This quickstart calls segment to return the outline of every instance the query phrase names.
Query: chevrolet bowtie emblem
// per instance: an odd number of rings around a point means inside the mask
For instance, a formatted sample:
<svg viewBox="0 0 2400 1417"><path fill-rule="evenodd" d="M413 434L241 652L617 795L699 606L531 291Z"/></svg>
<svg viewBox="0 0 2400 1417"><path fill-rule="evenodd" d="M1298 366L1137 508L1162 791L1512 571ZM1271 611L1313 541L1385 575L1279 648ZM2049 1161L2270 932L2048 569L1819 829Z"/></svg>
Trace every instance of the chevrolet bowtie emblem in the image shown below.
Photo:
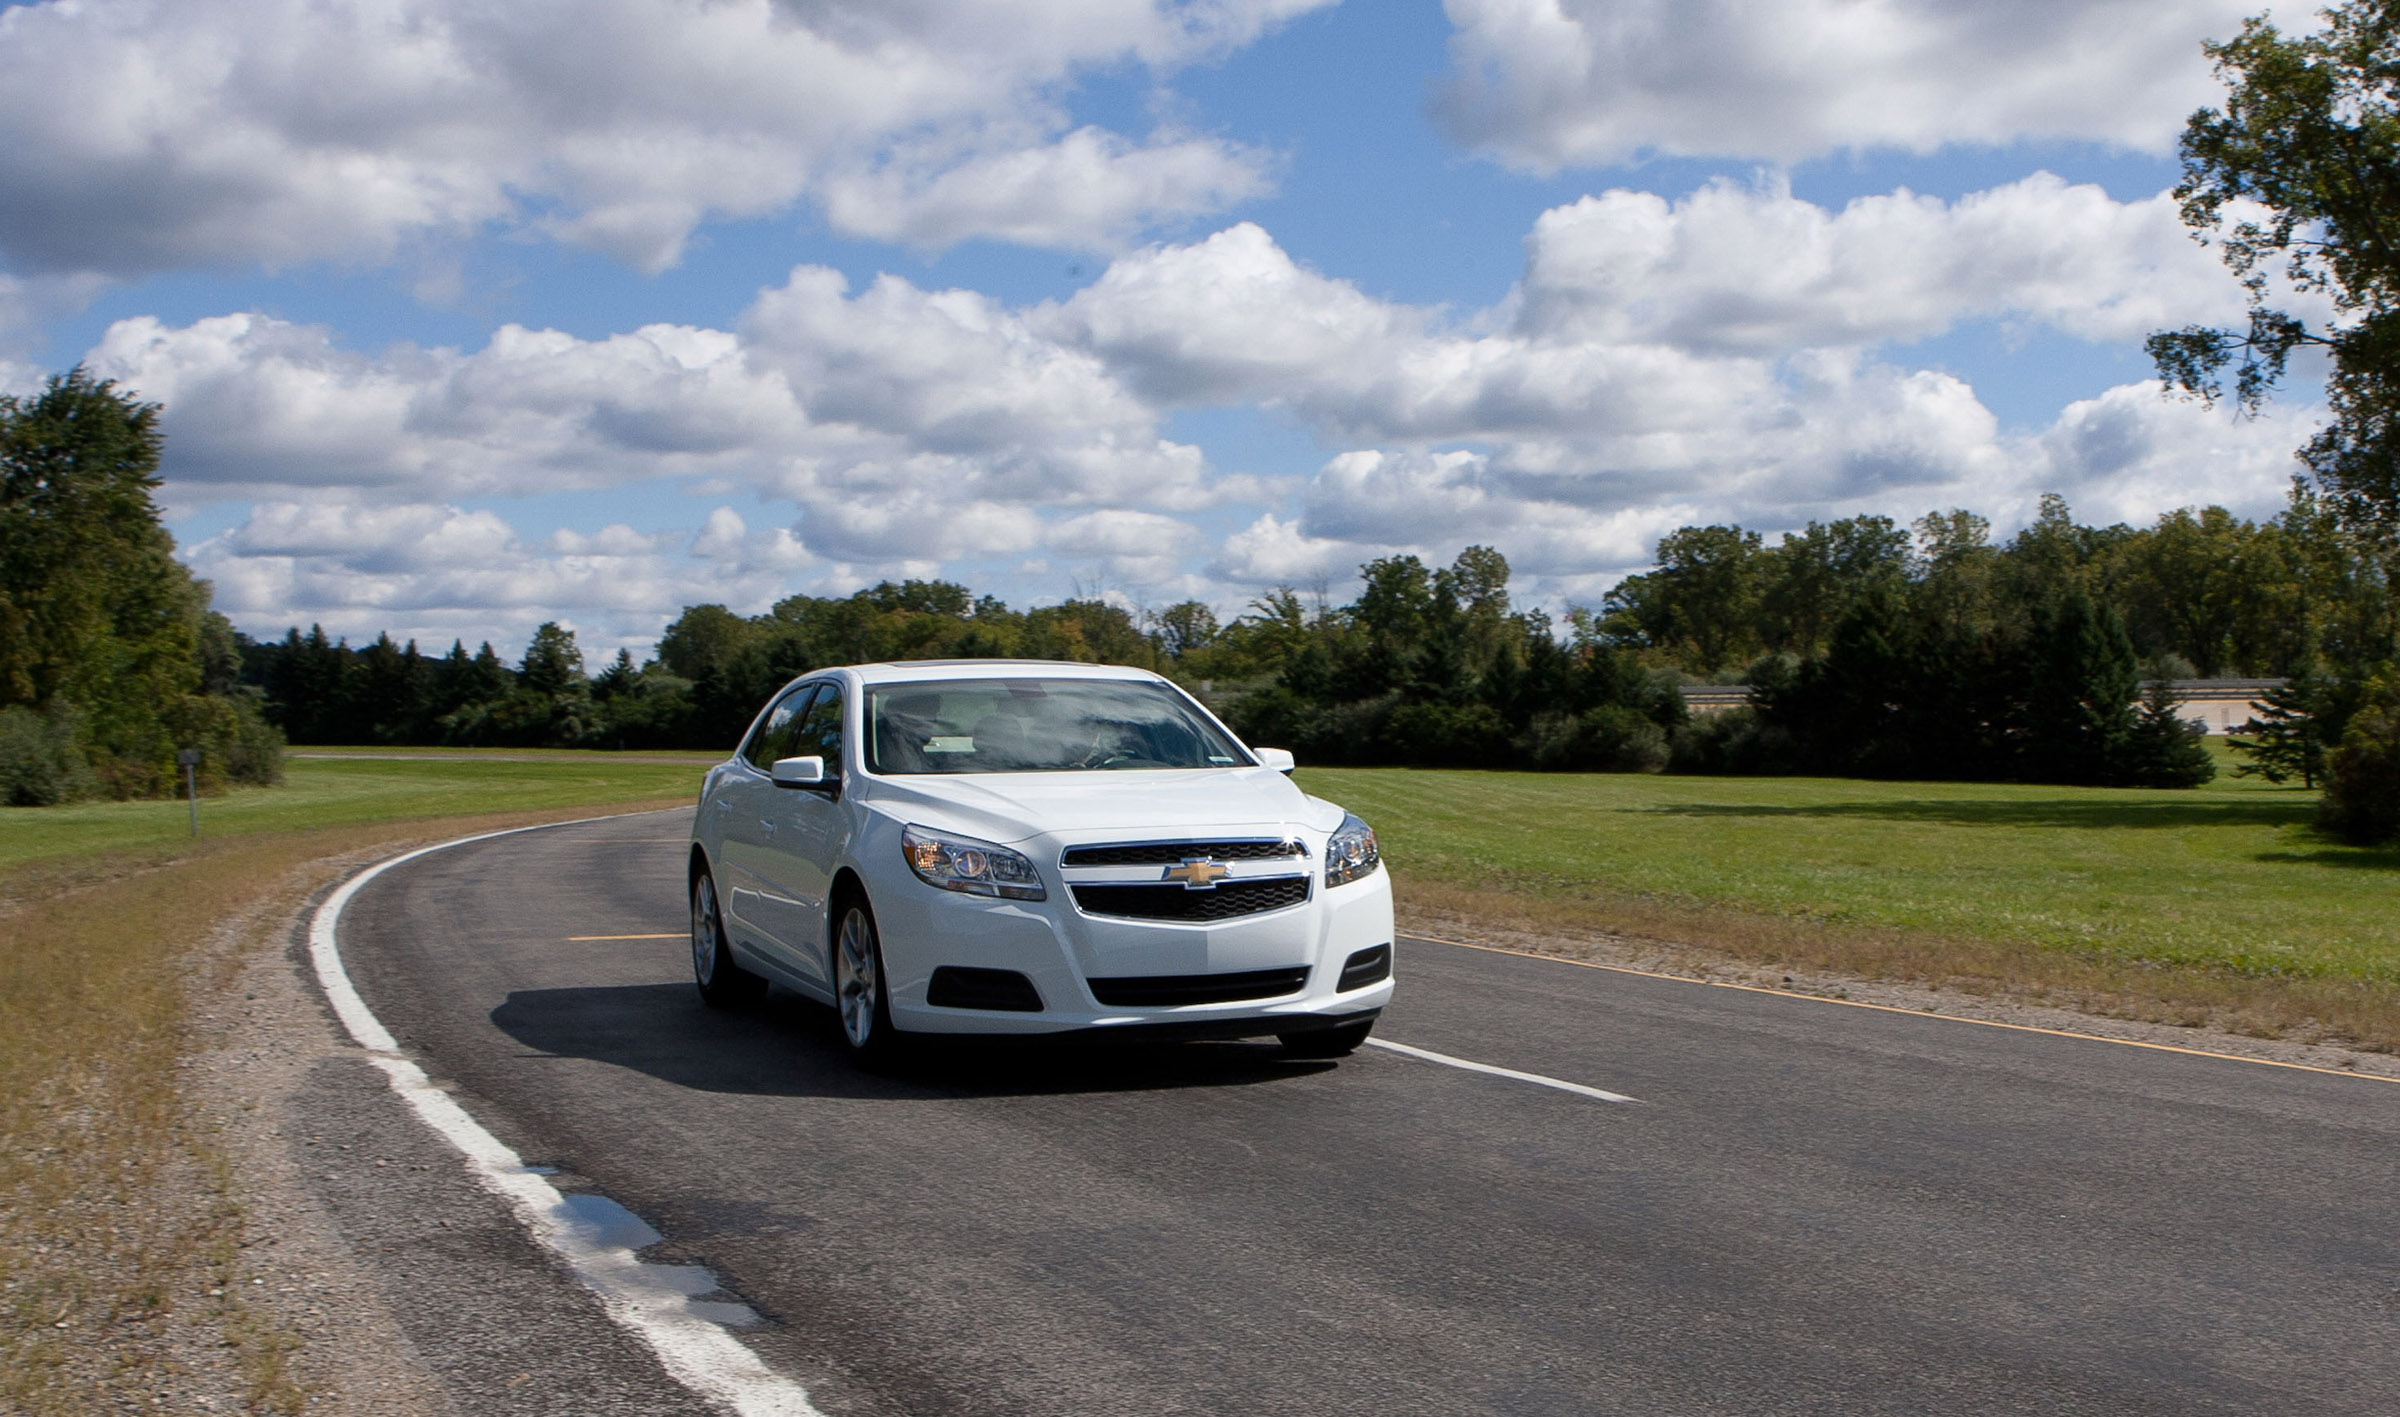
<svg viewBox="0 0 2400 1417"><path fill-rule="evenodd" d="M1169 881L1179 881L1189 890L1214 889L1217 883L1230 874L1227 867L1213 860L1195 858L1184 860L1180 865L1166 869L1163 878Z"/></svg>

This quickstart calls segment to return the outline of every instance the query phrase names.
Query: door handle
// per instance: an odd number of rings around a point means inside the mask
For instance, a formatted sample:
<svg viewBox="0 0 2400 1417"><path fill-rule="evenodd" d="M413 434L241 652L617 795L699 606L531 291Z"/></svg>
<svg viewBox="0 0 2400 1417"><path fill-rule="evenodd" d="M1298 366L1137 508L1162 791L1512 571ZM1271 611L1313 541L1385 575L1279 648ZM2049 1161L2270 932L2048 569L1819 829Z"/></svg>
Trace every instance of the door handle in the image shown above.
<svg viewBox="0 0 2400 1417"><path fill-rule="evenodd" d="M772 838L776 830L776 823L771 819L765 819L760 819L760 825L765 836Z"/></svg>

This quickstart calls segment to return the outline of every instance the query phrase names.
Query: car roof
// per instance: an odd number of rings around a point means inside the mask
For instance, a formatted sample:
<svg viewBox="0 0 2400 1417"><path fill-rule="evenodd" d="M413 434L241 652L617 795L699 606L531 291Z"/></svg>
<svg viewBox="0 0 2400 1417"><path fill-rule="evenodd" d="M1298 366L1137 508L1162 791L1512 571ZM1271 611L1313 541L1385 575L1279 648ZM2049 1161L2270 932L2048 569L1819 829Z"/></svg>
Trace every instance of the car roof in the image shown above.
<svg viewBox="0 0 2400 1417"><path fill-rule="evenodd" d="M1079 662L1017 659L936 659L862 664L844 667L866 684L919 682L934 680L1060 678L1131 681L1160 681L1162 676L1136 667Z"/></svg>

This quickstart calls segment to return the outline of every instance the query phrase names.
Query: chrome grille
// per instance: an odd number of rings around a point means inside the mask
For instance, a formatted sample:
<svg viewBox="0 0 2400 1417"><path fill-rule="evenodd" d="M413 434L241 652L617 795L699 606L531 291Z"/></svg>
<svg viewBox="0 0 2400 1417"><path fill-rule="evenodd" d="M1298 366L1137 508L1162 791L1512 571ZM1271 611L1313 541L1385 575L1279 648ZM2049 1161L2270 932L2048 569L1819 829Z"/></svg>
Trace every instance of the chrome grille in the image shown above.
<svg viewBox="0 0 2400 1417"><path fill-rule="evenodd" d="M1306 858L1308 849L1298 841L1243 840L1239 841L1194 841L1114 844L1069 847L1061 854L1061 867L1092 867L1158 864L1174 865L1188 859L1211 859L1219 861Z"/></svg>

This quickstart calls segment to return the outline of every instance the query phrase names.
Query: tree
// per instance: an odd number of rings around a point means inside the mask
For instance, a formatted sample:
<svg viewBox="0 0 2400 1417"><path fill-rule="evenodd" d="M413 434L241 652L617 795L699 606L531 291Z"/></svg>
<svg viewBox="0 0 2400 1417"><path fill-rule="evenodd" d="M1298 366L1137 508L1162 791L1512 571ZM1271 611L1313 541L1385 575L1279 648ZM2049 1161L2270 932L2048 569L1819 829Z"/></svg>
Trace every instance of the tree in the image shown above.
<svg viewBox="0 0 2400 1417"><path fill-rule="evenodd" d="M592 680L592 690L596 699L612 700L634 691L639 685L640 672L628 649L621 647L617 656L605 670Z"/></svg>
<svg viewBox="0 0 2400 1417"><path fill-rule="evenodd" d="M171 769L175 745L167 740L160 708L200 684L199 631L206 595L177 560L153 499L161 447L156 406L135 401L79 368L51 379L34 399L0 398L0 637L0 701L43 709L61 697L83 710L85 741L132 772Z"/></svg>
<svg viewBox="0 0 2400 1417"><path fill-rule="evenodd" d="M2292 579L2277 537L2215 505L2197 511L2186 508L2163 514L2155 525L2126 539L2109 558L2116 592L2138 649L2147 654L2173 653L2192 663L2199 677L2215 677L2247 667L2262 667L2268 657L2268 626Z"/></svg>
<svg viewBox="0 0 2400 1417"><path fill-rule="evenodd" d="M581 690L585 684L584 661L573 631L549 620L536 628L518 671L519 681L524 688L538 695L556 696Z"/></svg>
<svg viewBox="0 0 2400 1417"><path fill-rule="evenodd" d="M2026 660L2025 699L2021 721L2022 773L2025 780L2103 786L2122 779L2119 765L2134 727L2134 702L2139 682L2136 658L2121 621L2113 609L2096 603L2081 590L2073 590L2037 613Z"/></svg>
<svg viewBox="0 0 2400 1417"><path fill-rule="evenodd" d="M1203 602L1188 600L1171 606L1157 616L1157 631L1166 655L1179 661L1196 652L1205 650L1215 644L1221 632L1215 613Z"/></svg>
<svg viewBox="0 0 2400 1417"><path fill-rule="evenodd" d="M11 713L0 765L16 801L62 800L97 789L121 796L155 794L177 786L176 751L198 747L204 788L235 780L269 782L280 776L280 743L238 682L238 645L228 623L208 610L210 590L178 561L154 499L161 448L156 410L79 368L51 378L34 398L0 397L0 712Z"/></svg>
<svg viewBox="0 0 2400 1417"><path fill-rule="evenodd" d="M2260 711L2239 730L2248 737L2230 739L2230 747L2252 759L2235 767L2235 776L2258 776L2278 785L2297 777L2306 788L2314 789L2323 775L2326 755L2319 705L2327 686L2313 667L2306 667L2252 705Z"/></svg>
<svg viewBox="0 0 2400 1417"><path fill-rule="evenodd" d="M2264 17L2251 18L2235 39L2203 45L2229 89L2223 108L2195 112L2180 140L2184 177L2175 190L2186 226L2213 245L2247 291L2249 314L2244 330L2194 327L2151 335L2147 345L2163 380L2175 389L2212 401L2222 395L2224 372L2234 370L2233 398L2245 409L2256 409L2281 379L2295 350L2320 350L2328 357L2328 424L2299 453L2348 525L2388 544L2400 530L2400 0L2346 0L2323 11L2323 31L2287 37ZM2277 281L2295 292L2326 297L2332 314L2315 323L2278 308Z"/></svg>
<svg viewBox="0 0 2400 1417"><path fill-rule="evenodd" d="M1912 604L1928 622L1945 630L1977 634L1989 629L1995 622L2000 555L1990 543L1988 520L1963 508L1944 513L1929 513L1913 524L1917 548L1911 564Z"/></svg>
<svg viewBox="0 0 2400 1417"><path fill-rule="evenodd" d="M2197 728L2180 717L2169 684L2155 680L2146 687L2141 705L2118 764L2118 780L2129 786L2172 788L2198 787L2214 779L2216 767Z"/></svg>
<svg viewBox="0 0 2400 1417"><path fill-rule="evenodd" d="M2400 836L2400 673L2388 669L2368 683L2363 703L2350 717L2338 747L2330 755L2325 789L2318 806L2318 825L2354 844L2373 845Z"/></svg>
<svg viewBox="0 0 2400 1417"><path fill-rule="evenodd" d="M1761 535L1735 525L1682 528L1661 539L1656 549L1657 570L1625 579L1603 600L1604 629L1613 640L1674 652L1685 668L1705 675L1751 656L1758 647L1758 624L1765 569Z"/></svg>
<svg viewBox="0 0 2400 1417"><path fill-rule="evenodd" d="M1885 516L1859 516L1824 524L1811 521L1803 532L1785 535L1780 545L1767 555L1762 606L1769 648L1804 657L1817 653L1853 606L1877 591L1895 588L1905 579L1910 538Z"/></svg>

